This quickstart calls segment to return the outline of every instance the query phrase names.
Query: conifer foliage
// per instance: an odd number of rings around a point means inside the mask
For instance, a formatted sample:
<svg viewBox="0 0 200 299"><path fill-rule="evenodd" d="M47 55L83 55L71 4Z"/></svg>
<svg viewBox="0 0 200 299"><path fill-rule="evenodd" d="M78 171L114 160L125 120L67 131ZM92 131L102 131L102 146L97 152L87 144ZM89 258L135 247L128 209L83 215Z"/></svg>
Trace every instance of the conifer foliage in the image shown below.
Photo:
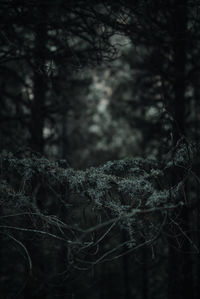
<svg viewBox="0 0 200 299"><path fill-rule="evenodd" d="M30 152L24 153L19 157L15 154L5 152L1 153L1 221L0 228L3 235L13 238L17 244L23 248L30 262L31 257L21 238L26 240L26 235L32 235L34 243L36 238L42 242L49 239L62 242L77 259L73 258L74 266L83 267L82 263L89 265L117 257L124 244L120 243L117 234L114 244L110 243L105 253L100 250L91 256L87 254L96 247L100 247L103 242L119 230L126 231L128 236L126 243L127 247L123 254L136 250L142 246L150 247L163 237L165 232L168 228L169 222L175 217L177 209L183 207L186 203L184 187L192 173L192 159L193 149L181 143L175 150L173 154L173 159L162 163L153 159L131 158L109 162L96 168L93 167L85 170L75 170L69 167L66 160L51 161ZM178 179L175 185L170 185L170 176L175 170L184 168L184 175ZM84 255L84 260L80 259L79 255Z"/></svg>

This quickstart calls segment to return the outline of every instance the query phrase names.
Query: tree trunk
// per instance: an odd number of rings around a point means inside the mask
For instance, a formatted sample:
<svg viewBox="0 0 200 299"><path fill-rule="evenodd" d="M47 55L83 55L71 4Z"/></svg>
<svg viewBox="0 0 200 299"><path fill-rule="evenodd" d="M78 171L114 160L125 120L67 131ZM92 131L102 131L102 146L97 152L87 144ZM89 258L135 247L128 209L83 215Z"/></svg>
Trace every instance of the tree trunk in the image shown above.
<svg viewBox="0 0 200 299"><path fill-rule="evenodd" d="M30 134L31 134L30 141L30 147L34 150L43 154L44 148L44 140L43 135L45 119L44 113L45 105L45 100L47 85L46 81L47 79L44 72L46 49L47 36L45 24L41 23L36 26L35 35L35 59L34 63L35 65L33 71L33 99L31 105L31 111ZM43 20L44 16L42 13L41 20Z"/></svg>
<svg viewBox="0 0 200 299"><path fill-rule="evenodd" d="M126 254L125 254L122 259L123 269L124 293L124 299L131 299L131 283L130 278L131 280L130 273L130 256ZM122 231L122 242L126 242L128 239L125 231ZM126 251L127 251L127 247L126 244L123 250Z"/></svg>
<svg viewBox="0 0 200 299"><path fill-rule="evenodd" d="M33 99L31 103L30 137L29 146L35 151L43 154L44 150L44 140L43 135L45 120L44 110L45 106L45 99L47 86L46 82L47 78L42 70L44 70L45 62L47 35L45 21L45 10L41 8L40 14L38 17L38 22L35 27L35 42L33 68ZM47 298L48 294L48 290L45 281L48 274L46 265L47 261L45 257L45 244L46 240L39 240L41 246L38 246L37 241L26 239L24 243L27 249L30 253L31 258L33 262L33 266L32 273L28 278L27 282L23 291L24 298L35 299L43 299ZM38 192L37 196L36 203L39 209L45 208L46 203L45 194L45 190L42 186ZM38 181L34 181L32 185L33 190L37 187Z"/></svg>
<svg viewBox="0 0 200 299"><path fill-rule="evenodd" d="M174 65L174 82L173 86L174 94L171 107L174 118L174 126L173 130L174 134L174 147L180 138L180 137L186 135L186 101L185 97L186 85L185 75L186 69L186 48L187 12L187 1L174 0L174 14L172 18L174 26L174 43L173 47ZM190 244L186 238L182 236L184 239L181 248L177 248L178 243L175 237L173 238L169 238L169 274L168 281L169 279L168 299L174 299L193 298L193 281L191 257L189 253L191 249ZM177 211L179 215L179 221L181 224L181 228L187 235L189 230L189 211L187 206L184 206L181 212ZM180 169L174 179L174 183L183 175ZM187 202L189 199L189 190L186 190ZM177 227L177 233L181 233Z"/></svg>

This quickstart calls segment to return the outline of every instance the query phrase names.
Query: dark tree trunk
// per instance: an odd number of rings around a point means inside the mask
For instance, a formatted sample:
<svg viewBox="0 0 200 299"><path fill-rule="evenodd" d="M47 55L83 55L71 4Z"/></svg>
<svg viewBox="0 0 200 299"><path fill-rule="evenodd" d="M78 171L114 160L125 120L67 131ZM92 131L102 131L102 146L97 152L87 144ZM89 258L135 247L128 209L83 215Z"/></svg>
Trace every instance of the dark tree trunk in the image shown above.
<svg viewBox="0 0 200 299"><path fill-rule="evenodd" d="M47 34L45 22L45 11L41 8L40 14L38 17L38 23L35 27L35 40L34 57L32 62L33 66L33 99L31 103L31 107L30 134L30 139L29 146L35 151L43 154L44 150L44 139L43 135L45 120L45 114L44 114L47 85L46 81L47 79L43 70L45 65L46 55ZM47 277L49 273L47 273L47 259L45 255L45 244L46 240L40 240L38 241L25 239L24 244L29 252L33 263L33 267L31 275L28 278L23 293L24 298L34 299L47 298L48 291L46 283ZM45 188L41 186L38 191L36 201L36 203L39 209L44 209L46 204ZM33 190L37 187L38 181L33 181L32 186ZM36 243L39 242L40 246Z"/></svg>
<svg viewBox="0 0 200 299"><path fill-rule="evenodd" d="M45 117L44 113L45 105L45 101L47 85L47 78L45 75L44 69L45 65L46 45L47 40L46 27L43 23L37 25L35 32L35 59L33 68L33 99L31 105L31 109L30 138L30 147L34 150L38 152L43 153L44 149L44 140L43 136ZM41 17L41 23L44 17L44 12Z"/></svg>
<svg viewBox="0 0 200 299"><path fill-rule="evenodd" d="M131 299L131 285L130 268L131 264L130 263L130 256L128 255L124 255L122 260L123 266L123 271L124 289L124 299ZM123 242L126 242L127 240L126 234L127 233L123 232L122 233ZM128 248L123 249L126 251L127 249Z"/></svg>
<svg viewBox="0 0 200 299"><path fill-rule="evenodd" d="M174 126L173 130L174 134L174 147L180 138L180 137L186 135L186 128L187 124L186 119L186 100L185 96L186 86L185 74L186 70L186 50L187 46L186 42L187 38L186 34L187 26L187 1L174 0L174 14L172 17L172 21L174 25L174 42L173 46L174 66L174 82L173 86L174 94L171 107L174 118ZM193 281L191 257L189 253L191 249L190 244L186 238L182 236L184 239L181 248L178 248L178 243L175 237L169 238L169 274L168 281L169 279L168 299L174 299L193 298ZM187 206L184 206L181 212L177 211L182 231L188 234L190 224L189 221L189 211ZM180 169L174 179L174 183L183 175ZM187 201L189 200L189 193L186 189ZM180 234L178 227L176 231Z"/></svg>
<svg viewBox="0 0 200 299"><path fill-rule="evenodd" d="M148 248L144 247L142 249L142 299L148 299L148 262L147 253L147 249Z"/></svg>
<svg viewBox="0 0 200 299"><path fill-rule="evenodd" d="M199 125L200 115L200 107L199 102L200 98L199 81L199 77L195 76L193 83L194 93L194 105L193 109L195 109L195 120L194 141L197 148L199 147L200 135L200 129ZM200 200L199 202L200 194L200 186L199 181L197 181L193 184L195 184L195 191L196 195L194 199L193 200L197 203L193 212L193 215L195 223L194 239L198 249L200 249L200 230L199 232L200 224ZM193 262L195 266L195 270L194 273L195 277L194 288L194 298L197 299L199 298L200 290L200 253L197 253L193 258ZM198 177L200 177L200 161L198 153L197 152L195 159L195 171Z"/></svg>

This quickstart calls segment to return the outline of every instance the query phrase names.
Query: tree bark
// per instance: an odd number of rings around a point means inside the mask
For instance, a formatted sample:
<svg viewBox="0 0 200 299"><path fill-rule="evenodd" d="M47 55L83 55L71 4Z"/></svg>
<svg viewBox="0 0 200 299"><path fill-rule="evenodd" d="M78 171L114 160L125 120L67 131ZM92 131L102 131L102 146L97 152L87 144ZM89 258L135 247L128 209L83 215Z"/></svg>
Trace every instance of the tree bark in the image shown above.
<svg viewBox="0 0 200 299"><path fill-rule="evenodd" d="M34 63L35 65L33 71L33 99L31 105L31 112L30 133L31 137L30 138L30 147L34 150L42 154L44 150L44 140L43 135L45 120L44 110L45 108L45 101L47 85L46 78L44 70L45 64L46 47L47 37L46 28L45 24L42 23L37 25L35 32L35 59ZM45 17L45 13L41 13L41 22Z"/></svg>
<svg viewBox="0 0 200 299"><path fill-rule="evenodd" d="M174 41L173 45L174 67L174 78L173 89L174 93L171 106L174 119L174 126L173 130L174 146L181 137L186 135L187 120L186 119L186 99L185 95L186 87L186 65L187 59L186 55L187 47L187 0L183 1L175 0L173 9L174 13L172 17L172 21L174 25ZM182 235L183 241L182 246L178 248L178 243L175 237L169 238L169 253L168 260L169 258L168 295L168 299L174 299L193 298L193 275L191 257L189 253L191 249L189 241ZM187 205L182 208L181 212L177 211L182 231L188 234L190 225L189 220L189 211ZM176 177L173 179L175 184L175 180L183 176L181 169L180 171L177 171ZM187 202L189 199L189 190L186 190Z"/></svg>

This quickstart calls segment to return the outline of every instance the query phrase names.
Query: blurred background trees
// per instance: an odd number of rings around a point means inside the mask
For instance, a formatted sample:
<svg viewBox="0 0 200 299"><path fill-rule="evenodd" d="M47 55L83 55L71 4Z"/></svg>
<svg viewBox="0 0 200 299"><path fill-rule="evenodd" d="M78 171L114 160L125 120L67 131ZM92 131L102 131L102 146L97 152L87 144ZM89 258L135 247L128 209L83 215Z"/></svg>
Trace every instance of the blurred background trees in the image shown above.
<svg viewBox="0 0 200 299"><path fill-rule="evenodd" d="M7 0L0 3L1 30L0 37L1 106L0 113L0 151L14 152L14 158L46 157L53 161L59 160L58 167L68 167L84 170L89 167L100 166L106 162L129 157L140 157L158 161L159 167L177 159L176 149L181 146L188 151L191 144L196 147L196 151L190 159L195 161L187 166L179 158L178 167L173 161L165 182L161 181L160 189L177 185L178 181L184 181L184 190L182 194L184 206L168 213L168 226L161 239L155 246L145 246L133 253L123 255L123 250L127 252L127 244L122 249L122 257L113 261L102 263L86 271L77 268L74 272L65 271L69 258L63 268L62 263L70 253L65 250L62 243L54 243L56 256L48 249L50 242L42 240L42 244L31 236L26 238L23 232L17 236L18 247L14 235L2 234L1 261L2 265L1 286L4 298L11 298L16 291L19 298L53 298L60 293L60 298L146 298L199 298L200 267L198 247L200 238L199 233L199 159L198 154L200 133L199 76L200 32L199 1L179 0L151 1L74 1L29 1ZM33 180L29 189L37 193L36 200L40 213L57 215L62 221L73 222L69 212L70 204L55 203L54 196L49 194L48 188ZM26 282L26 267L23 262L24 255L16 254L20 247L30 251L35 269L31 277ZM107 246L114 246L117 242L126 243L130 236L124 230L114 235L98 249L103 253ZM10 263L16 260L16 269L22 278L16 275L14 281ZM64 201L70 197L70 190L55 189L57 194L65 194ZM122 173L113 174L120 177L131 176L127 169ZM92 211L81 209L75 213L86 213L86 220ZM1 212L4 217L7 212L2 200ZM30 221L24 218L24 225L28 227ZM9 289L4 288L5 281L9 285ZM38 288L37 292L33 292L33 288Z"/></svg>

